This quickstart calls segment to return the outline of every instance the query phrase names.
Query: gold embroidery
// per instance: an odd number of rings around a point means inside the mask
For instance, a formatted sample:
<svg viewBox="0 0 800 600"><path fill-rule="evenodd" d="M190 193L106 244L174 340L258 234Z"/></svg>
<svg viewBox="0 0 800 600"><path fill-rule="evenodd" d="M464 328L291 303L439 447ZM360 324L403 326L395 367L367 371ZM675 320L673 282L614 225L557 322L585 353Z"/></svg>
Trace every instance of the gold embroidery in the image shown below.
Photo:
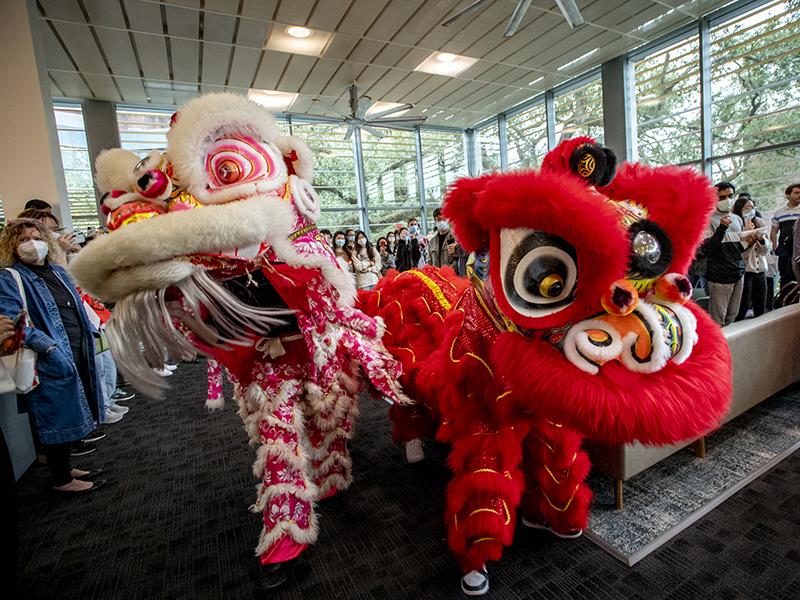
<svg viewBox="0 0 800 600"><path fill-rule="evenodd" d="M448 300L447 300L438 284L421 272L417 270L411 270L406 272L421 279L429 288L443 309L450 310L452 306Z"/></svg>
<svg viewBox="0 0 800 600"><path fill-rule="evenodd" d="M580 158L577 168L578 168L578 173L581 177L586 178L590 177L595 171L596 167L596 160L591 154L587 153Z"/></svg>

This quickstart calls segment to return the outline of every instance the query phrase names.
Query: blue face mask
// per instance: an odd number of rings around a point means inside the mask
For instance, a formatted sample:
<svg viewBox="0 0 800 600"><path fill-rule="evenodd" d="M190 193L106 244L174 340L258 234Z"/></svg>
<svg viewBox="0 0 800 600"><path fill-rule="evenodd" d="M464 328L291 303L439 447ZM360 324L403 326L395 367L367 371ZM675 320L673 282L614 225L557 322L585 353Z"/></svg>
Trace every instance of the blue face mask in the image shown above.
<svg viewBox="0 0 800 600"><path fill-rule="evenodd" d="M337 238L334 243L335 243L336 246L341 248L342 247L345 245L345 240L341 238Z"/></svg>
<svg viewBox="0 0 800 600"><path fill-rule="evenodd" d="M446 220L441 220L436 223L436 225L439 230L439 231L443 232L449 229L449 222Z"/></svg>
<svg viewBox="0 0 800 600"><path fill-rule="evenodd" d="M348 242L352 242L355 241L355 236L347 236L347 240Z"/></svg>
<svg viewBox="0 0 800 600"><path fill-rule="evenodd" d="M411 234L416 234L418 231L418 226L416 225L411 225L408 229Z"/></svg>

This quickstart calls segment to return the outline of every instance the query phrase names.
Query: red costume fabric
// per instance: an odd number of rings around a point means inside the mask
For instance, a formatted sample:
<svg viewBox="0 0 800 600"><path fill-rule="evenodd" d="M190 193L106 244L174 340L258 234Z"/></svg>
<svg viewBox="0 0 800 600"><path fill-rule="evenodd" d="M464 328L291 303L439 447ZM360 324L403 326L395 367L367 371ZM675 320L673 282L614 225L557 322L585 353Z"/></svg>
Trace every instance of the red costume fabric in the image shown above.
<svg viewBox="0 0 800 600"><path fill-rule="evenodd" d="M512 543L518 509L525 519L563 533L585 528L592 494L584 482L591 465L581 445L583 437L610 444L634 441L660 445L702 434L717 426L731 397L731 359L720 329L691 300L691 287L684 276L716 199L708 180L692 169L623 164L617 172L613 154L585 137L564 142L548 154L540 171L494 174L455 182L444 201L444 213L467 251L490 250L489 281L459 279L451 270L432 268L386 275L374 291L361 294L361 309L386 321L385 345L403 364L403 387L417 404L391 408L396 443L432 434L453 447L448 462L454 476L447 489L446 522L449 545L464 572L480 569L487 560L499 560L503 547Z"/></svg>

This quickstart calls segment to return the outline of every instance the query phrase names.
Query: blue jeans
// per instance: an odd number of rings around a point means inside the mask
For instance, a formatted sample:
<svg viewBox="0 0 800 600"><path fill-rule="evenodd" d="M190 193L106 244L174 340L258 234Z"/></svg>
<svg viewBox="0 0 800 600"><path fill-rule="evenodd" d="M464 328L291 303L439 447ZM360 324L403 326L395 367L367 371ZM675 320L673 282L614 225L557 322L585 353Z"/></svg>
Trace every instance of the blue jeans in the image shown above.
<svg viewBox="0 0 800 600"><path fill-rule="evenodd" d="M100 394L103 401L103 405L105 409L109 409L113 402L111 398L116 388L117 370L115 362L109 349L96 355L97 374L100 385Z"/></svg>

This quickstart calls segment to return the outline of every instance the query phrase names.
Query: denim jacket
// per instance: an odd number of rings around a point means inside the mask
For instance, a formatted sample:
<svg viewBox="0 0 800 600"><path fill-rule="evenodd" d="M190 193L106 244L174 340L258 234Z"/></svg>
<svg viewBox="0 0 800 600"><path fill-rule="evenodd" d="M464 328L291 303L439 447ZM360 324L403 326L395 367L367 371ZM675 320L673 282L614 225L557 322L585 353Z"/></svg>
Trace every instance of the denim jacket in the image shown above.
<svg viewBox="0 0 800 600"><path fill-rule="evenodd" d="M71 347L56 304L45 282L22 263L18 262L11 267L20 274L27 300L29 319L33 326L26 328L24 345L37 352L37 372L40 385L24 396L25 403L33 418L40 441L46 445L66 443L80 439L93 430L95 423L88 402L94 402L98 408L98 414L103 418L102 404L94 359L93 327L82 309L83 303L66 271L57 265L49 265L61 279L74 298L82 322L88 356L86 357L93 389L85 392L73 356ZM0 272L0 313L14 320L22 308L22 302L17 284L11 273L3 268Z"/></svg>

